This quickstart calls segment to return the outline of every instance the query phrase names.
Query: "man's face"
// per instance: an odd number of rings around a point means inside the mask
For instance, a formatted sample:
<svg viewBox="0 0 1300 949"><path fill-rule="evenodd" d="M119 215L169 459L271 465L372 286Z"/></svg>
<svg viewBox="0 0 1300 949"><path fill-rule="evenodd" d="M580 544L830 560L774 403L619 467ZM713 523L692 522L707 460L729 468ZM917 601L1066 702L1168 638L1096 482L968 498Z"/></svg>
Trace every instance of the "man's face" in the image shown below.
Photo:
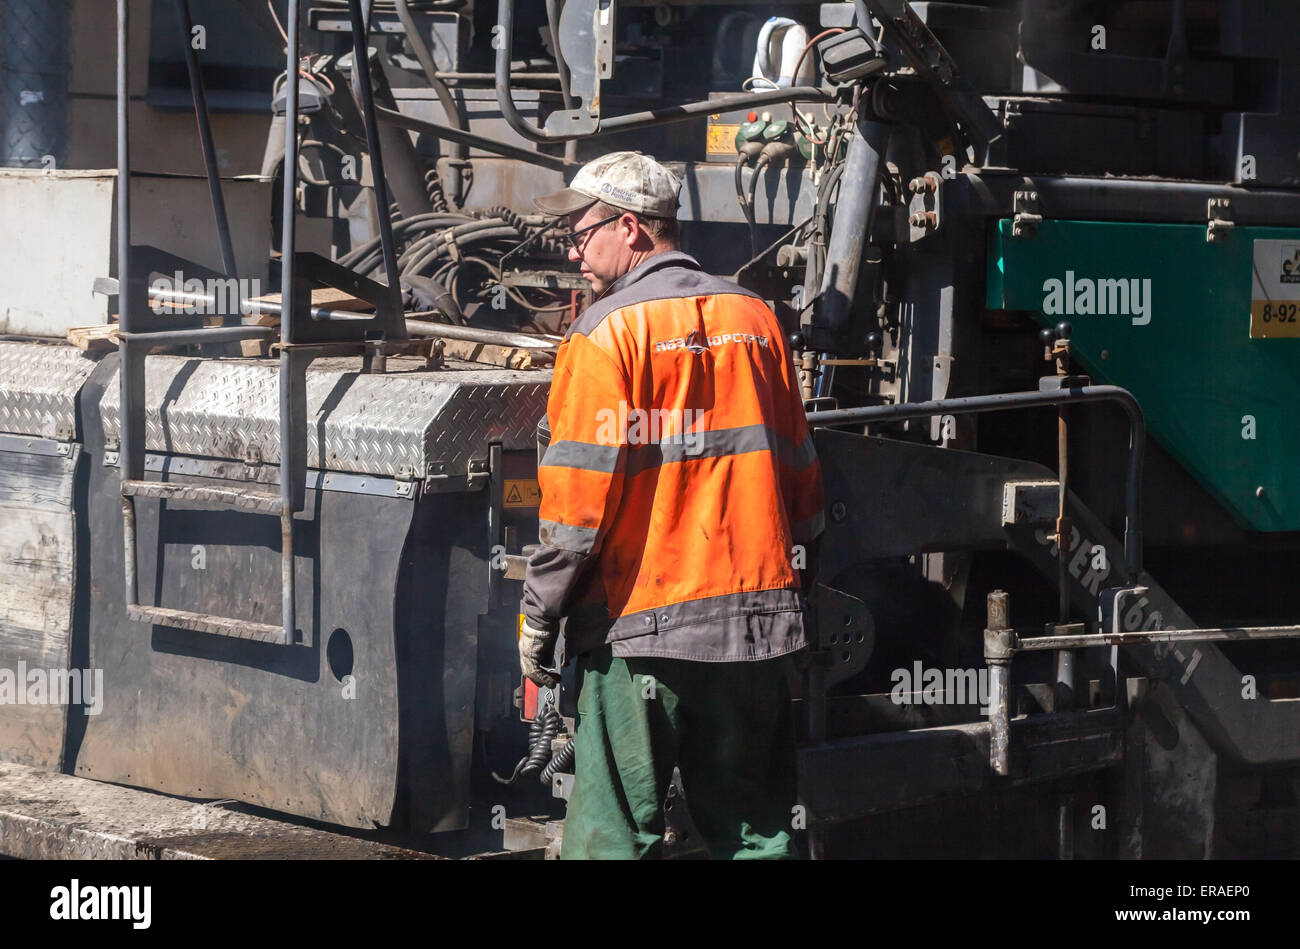
<svg viewBox="0 0 1300 949"><path fill-rule="evenodd" d="M583 278L589 282L596 294L601 294L616 280L632 269L633 246L637 237L637 224L633 215L625 213L621 217L579 235L569 248L568 260L579 263ZM597 206L593 206L569 216L570 228L575 232L595 224L609 217L608 213L598 213Z"/></svg>

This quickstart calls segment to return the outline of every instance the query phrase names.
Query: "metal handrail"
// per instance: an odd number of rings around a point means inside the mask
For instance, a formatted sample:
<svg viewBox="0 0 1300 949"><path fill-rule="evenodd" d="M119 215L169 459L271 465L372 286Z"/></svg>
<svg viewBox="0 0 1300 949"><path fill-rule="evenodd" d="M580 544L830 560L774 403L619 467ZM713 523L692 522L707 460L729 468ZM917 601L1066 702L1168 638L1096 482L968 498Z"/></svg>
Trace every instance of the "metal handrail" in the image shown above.
<svg viewBox="0 0 1300 949"><path fill-rule="evenodd" d="M1142 519L1141 488L1146 436L1145 420L1140 406L1129 390L1113 385L1090 385L1067 388L1008 393L813 412L807 415L809 425L830 426L855 423L863 424L947 415L972 414L1026 408L1109 401L1118 403L1129 417L1130 434L1125 489L1126 526L1124 540L1124 553L1127 582L1135 582L1142 569Z"/></svg>

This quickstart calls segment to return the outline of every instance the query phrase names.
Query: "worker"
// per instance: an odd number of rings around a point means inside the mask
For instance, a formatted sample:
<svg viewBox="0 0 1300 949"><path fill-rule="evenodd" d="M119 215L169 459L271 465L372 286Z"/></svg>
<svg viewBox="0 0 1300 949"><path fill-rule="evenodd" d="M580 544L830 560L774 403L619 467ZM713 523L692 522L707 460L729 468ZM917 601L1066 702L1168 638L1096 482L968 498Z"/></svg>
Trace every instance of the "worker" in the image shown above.
<svg viewBox="0 0 1300 949"><path fill-rule="evenodd" d="M796 805L794 728L787 674L792 655L805 647L804 586L812 581L813 545L823 529L821 471L810 439L791 353L776 316L757 294L709 274L677 245L680 180L651 157L619 151L583 165L569 187L534 201L543 213L569 219L570 252L596 299L570 326L557 354L547 411L550 440L538 470L541 493L539 545L526 566L519 648L523 672L541 686L557 684L556 648L564 618L564 656L576 660L577 708L575 782L565 821L561 858L640 858L662 856L664 805L676 764L692 818L714 858L786 858L794 855L792 835Z"/></svg>

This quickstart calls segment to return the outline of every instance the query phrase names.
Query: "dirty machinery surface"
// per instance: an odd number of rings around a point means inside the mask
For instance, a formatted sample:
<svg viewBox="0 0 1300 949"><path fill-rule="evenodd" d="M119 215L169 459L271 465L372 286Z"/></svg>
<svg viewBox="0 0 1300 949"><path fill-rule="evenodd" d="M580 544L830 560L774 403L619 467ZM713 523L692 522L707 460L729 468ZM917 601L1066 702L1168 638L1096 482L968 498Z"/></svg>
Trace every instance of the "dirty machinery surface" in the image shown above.
<svg viewBox="0 0 1300 949"><path fill-rule="evenodd" d="M71 325L10 316L0 348L0 670L34 670L44 688L77 686L73 700L14 699L0 718L0 758L15 781L90 779L197 800L220 800L369 835L381 857L428 849L554 852L571 783L572 692L538 695L519 686L515 616L527 546L537 541L537 434L556 346L591 295L566 258L564 235L530 207L593 156L625 147L653 154L682 177L682 245L709 270L763 293L790 332L828 493L815 641L798 674L800 808L792 818L810 856L1232 857L1300 855L1300 497L1288 409L1300 396L1300 68L1288 54L1300 9L1282 0L686 3L643 0L157 0L145 25L118 2L118 174L6 172L0 198L100 210L117 234L103 270L67 293L96 293L106 345L87 345ZM235 25L280 58L258 188L221 177L203 51L188 40L205 17ZM142 29L185 70L206 172L202 206L133 171L131 55ZM9 151L35 167L63 119L40 111ZM673 787L674 850L692 853L688 787ZM0 794L0 828L25 825ZM188 226L156 227L160 206Z"/></svg>

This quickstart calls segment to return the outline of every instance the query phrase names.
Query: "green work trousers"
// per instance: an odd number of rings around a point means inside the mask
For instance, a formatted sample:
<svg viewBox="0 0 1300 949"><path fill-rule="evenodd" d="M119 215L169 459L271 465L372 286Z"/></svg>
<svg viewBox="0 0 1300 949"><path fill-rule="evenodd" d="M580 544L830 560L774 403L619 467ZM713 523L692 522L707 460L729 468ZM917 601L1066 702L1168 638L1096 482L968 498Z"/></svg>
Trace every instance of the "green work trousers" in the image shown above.
<svg viewBox="0 0 1300 949"><path fill-rule="evenodd" d="M574 790L567 809L561 859L635 859L660 857L665 826L664 805L675 764L680 768L687 806L714 859L780 859L793 857L792 828L797 794L792 711L786 673L788 657L758 661L708 662L655 658L614 658L608 645L577 658L578 709Z"/></svg>

